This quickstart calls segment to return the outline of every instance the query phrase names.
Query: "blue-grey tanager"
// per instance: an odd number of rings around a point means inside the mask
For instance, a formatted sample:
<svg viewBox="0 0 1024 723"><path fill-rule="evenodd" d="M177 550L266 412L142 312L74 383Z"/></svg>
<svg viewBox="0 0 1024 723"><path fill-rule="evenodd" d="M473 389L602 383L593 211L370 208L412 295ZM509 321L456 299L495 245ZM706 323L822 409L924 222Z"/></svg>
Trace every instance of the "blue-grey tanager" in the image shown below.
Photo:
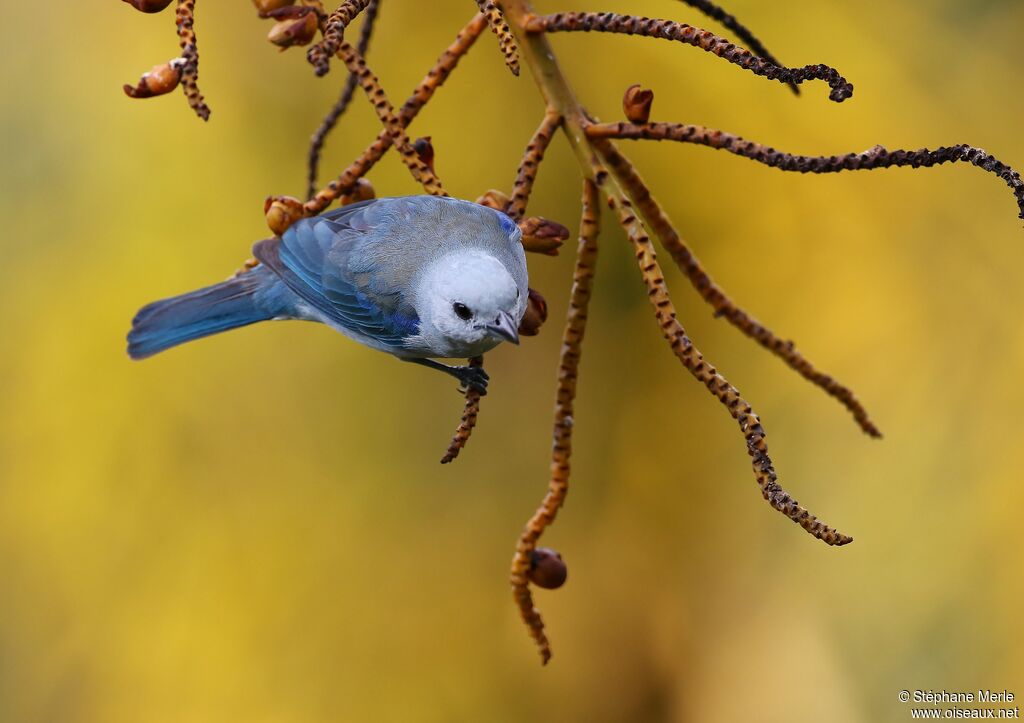
<svg viewBox="0 0 1024 723"><path fill-rule="evenodd" d="M267 319L295 319L319 321L368 346L449 373L468 386L485 393L488 376L478 367L444 365L430 358L475 357L506 340L518 343L518 328L527 307L528 293L526 261L519 228L506 214L466 201L428 196L371 199L297 222L280 237L258 242L253 248L258 265L249 271L219 284L147 305L138 312L128 335L128 354L139 360L181 343Z"/></svg>

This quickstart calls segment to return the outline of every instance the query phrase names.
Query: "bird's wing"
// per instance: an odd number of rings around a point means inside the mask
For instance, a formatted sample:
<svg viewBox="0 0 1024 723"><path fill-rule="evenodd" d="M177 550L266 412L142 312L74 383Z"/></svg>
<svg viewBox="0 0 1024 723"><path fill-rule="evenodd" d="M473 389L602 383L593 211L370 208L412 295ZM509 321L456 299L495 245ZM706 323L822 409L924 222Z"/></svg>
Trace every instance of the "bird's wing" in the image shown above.
<svg viewBox="0 0 1024 723"><path fill-rule="evenodd" d="M405 340L419 331L419 321L404 297L406 289L381 283L374 271L351 262L372 239L376 214L372 212L375 200L347 206L327 214L297 222L281 238L261 241L253 249L256 258L277 274L290 289L311 306L345 329L367 336L387 346L402 347Z"/></svg>

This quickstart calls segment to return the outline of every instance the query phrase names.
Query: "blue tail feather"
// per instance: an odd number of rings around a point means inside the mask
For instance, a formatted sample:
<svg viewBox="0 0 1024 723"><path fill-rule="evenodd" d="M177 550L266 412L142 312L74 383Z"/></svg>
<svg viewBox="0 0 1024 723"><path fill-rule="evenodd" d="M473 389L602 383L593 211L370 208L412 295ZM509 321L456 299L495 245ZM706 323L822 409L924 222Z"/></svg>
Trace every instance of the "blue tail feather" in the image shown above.
<svg viewBox="0 0 1024 723"><path fill-rule="evenodd" d="M259 308L254 294L263 288L265 271L258 269L227 281L178 296L154 302L142 308L134 318L128 337L128 353L132 359L142 359L180 344L224 331L272 318L275 315Z"/></svg>

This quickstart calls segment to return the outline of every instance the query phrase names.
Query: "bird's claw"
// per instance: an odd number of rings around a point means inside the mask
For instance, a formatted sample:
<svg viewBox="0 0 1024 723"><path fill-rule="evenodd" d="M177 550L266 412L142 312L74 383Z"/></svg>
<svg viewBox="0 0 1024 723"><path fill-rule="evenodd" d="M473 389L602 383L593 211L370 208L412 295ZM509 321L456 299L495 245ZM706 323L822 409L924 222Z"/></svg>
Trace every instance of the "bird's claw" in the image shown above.
<svg viewBox="0 0 1024 723"><path fill-rule="evenodd" d="M463 388L471 389L477 392L482 396L487 395L487 388L489 380L489 376L482 367L467 366L453 367L455 376L458 378Z"/></svg>

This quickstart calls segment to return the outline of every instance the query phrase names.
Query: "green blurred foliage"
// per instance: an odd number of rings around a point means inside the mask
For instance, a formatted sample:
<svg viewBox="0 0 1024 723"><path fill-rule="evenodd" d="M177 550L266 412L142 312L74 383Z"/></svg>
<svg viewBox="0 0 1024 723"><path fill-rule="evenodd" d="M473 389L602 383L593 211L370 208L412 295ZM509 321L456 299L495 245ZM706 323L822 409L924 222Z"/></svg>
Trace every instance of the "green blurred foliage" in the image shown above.
<svg viewBox="0 0 1024 723"><path fill-rule="evenodd" d="M200 342L136 365L125 357L123 335L140 304L226 277L265 233L261 211L265 194L301 192L306 141L343 80L339 68L318 81L297 50L277 55L248 2L198 3L203 87L214 112L209 125L194 119L180 95L141 102L124 99L119 85L176 53L171 13L147 17L114 0L8 4L4 80L0 305L4 312L0 418L0 721L148 721L875 721L907 719L899 689L1023 688L1019 526L1024 284L1021 225L1005 186L969 166L803 178L702 148L634 143L625 146L713 275L745 306L858 392L887 436L880 443L863 437L840 407L712 315L674 270L668 278L690 334L762 414L783 483L810 509L857 538L848 548L827 549L767 507L757 494L740 434L716 401L684 373L659 337L624 238L607 215L592 320L583 357L572 490L563 515L544 539L567 558L571 579L560 592L538 592L556 654L542 670L510 599L506 572L516 536L545 489L555 366L572 256L530 258L532 283L549 298L552 320L539 337L488 355L493 382L471 445L452 467L437 464L462 408L451 382L307 324L263 324ZM1022 167L1019 45L1024 6L1010 0L764 4L737 0L729 6L788 64L833 63L857 85L851 102L831 105L821 84L806 85L802 98L690 48L635 37L559 36L553 42L586 107L605 119L618 119L621 90L639 80L656 91L654 118L715 125L794 152L822 153L973 142ZM489 187L507 188L542 106L529 75L512 79L487 33L412 129L434 138L439 173L454 194L472 199ZM471 2L430 4L387 0L369 60L399 102L472 12ZM555 140L530 209L576 227L579 177L563 141ZM357 102L330 143L324 169L340 169L379 129L367 103ZM678 2L569 2L540 8L618 10L708 23ZM393 153L371 176L381 195L416 192Z"/></svg>

